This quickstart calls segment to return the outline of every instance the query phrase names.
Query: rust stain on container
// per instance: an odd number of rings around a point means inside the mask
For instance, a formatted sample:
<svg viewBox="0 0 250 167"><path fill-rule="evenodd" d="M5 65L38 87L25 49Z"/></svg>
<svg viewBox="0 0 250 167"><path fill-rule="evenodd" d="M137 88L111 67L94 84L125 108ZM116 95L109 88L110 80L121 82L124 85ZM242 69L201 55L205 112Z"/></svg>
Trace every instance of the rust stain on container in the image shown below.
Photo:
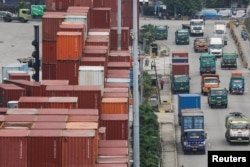
<svg viewBox="0 0 250 167"><path fill-rule="evenodd" d="M102 127L106 127L106 139L109 140L128 140L128 114L102 114L100 120L100 126Z"/></svg>
<svg viewBox="0 0 250 167"><path fill-rule="evenodd" d="M28 166L33 167L55 166L61 166L62 164L62 130L31 130L29 135L28 146Z"/></svg>
<svg viewBox="0 0 250 167"><path fill-rule="evenodd" d="M128 99L126 98L103 98L102 101L101 114L128 114Z"/></svg>
<svg viewBox="0 0 250 167"><path fill-rule="evenodd" d="M12 130L6 129L1 129L0 132L0 147L2 151L0 151L0 166L3 167L7 167L6 165L8 164L8 167L23 167L27 167L27 162L28 138L29 130L16 130L10 129Z"/></svg>

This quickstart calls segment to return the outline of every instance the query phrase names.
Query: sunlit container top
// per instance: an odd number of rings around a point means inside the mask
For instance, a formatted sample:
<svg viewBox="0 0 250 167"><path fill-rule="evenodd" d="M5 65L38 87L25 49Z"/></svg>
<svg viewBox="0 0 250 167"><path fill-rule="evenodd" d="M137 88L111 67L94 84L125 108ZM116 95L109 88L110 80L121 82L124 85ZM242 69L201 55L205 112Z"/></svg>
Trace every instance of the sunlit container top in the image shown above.
<svg viewBox="0 0 250 167"><path fill-rule="evenodd" d="M18 115L22 114L23 115L28 115L26 114L32 115L33 113L33 115L37 113L38 109L26 108L27 109L23 108L11 108L13 109L8 109L6 113L6 114L10 115L13 114Z"/></svg>
<svg viewBox="0 0 250 167"><path fill-rule="evenodd" d="M98 123L94 122L67 122L66 127L66 129L71 130L97 130L98 128Z"/></svg>

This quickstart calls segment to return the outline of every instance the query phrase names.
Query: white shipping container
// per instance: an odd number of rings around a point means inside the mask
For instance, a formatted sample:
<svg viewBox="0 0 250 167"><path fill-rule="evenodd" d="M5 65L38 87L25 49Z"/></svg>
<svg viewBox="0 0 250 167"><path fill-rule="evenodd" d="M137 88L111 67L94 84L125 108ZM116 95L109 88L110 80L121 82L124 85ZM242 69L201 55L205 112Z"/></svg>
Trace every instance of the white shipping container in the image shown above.
<svg viewBox="0 0 250 167"><path fill-rule="evenodd" d="M104 70L104 66L81 66L79 67L78 84L81 85L97 85L101 86L101 93L103 96L104 85L105 79Z"/></svg>

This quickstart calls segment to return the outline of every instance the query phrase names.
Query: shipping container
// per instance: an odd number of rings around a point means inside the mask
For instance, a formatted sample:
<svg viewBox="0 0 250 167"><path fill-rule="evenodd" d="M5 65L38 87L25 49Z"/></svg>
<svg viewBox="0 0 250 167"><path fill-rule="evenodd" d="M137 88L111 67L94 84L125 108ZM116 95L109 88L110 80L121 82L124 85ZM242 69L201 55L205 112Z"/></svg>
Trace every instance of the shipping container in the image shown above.
<svg viewBox="0 0 250 167"><path fill-rule="evenodd" d="M2 82L4 82L4 80L9 79L8 76L8 72L11 71L15 71L24 72L28 73L29 70L28 63L12 63L14 64L5 65L7 66L2 66Z"/></svg>
<svg viewBox="0 0 250 167"><path fill-rule="evenodd" d="M88 12L69 12L65 13L65 22L64 20L63 24L84 24L84 34L83 36L85 40L87 38L87 34L89 29L90 21L90 13Z"/></svg>
<svg viewBox="0 0 250 167"><path fill-rule="evenodd" d="M68 116L67 115L63 115L59 114L61 115L36 115L36 122L66 122L68 120Z"/></svg>
<svg viewBox="0 0 250 167"><path fill-rule="evenodd" d="M81 7L87 7L92 8L93 6L93 1L91 0L74 0L74 6Z"/></svg>
<svg viewBox="0 0 250 167"><path fill-rule="evenodd" d="M78 97L49 97L48 100L48 105L47 103L48 108L68 108L66 109L73 108L78 108Z"/></svg>
<svg viewBox="0 0 250 167"><path fill-rule="evenodd" d="M52 85L61 86L65 86L69 85L69 80L66 79L62 80L64 79L60 80L59 79L53 80L47 80L43 79L45 80L41 80L41 94L42 96L46 96L46 87L49 86L54 86Z"/></svg>
<svg viewBox="0 0 250 167"><path fill-rule="evenodd" d="M101 156L128 156L128 148L120 147L122 148L117 147L113 148L102 148L102 147L100 148L99 146L98 151L98 155Z"/></svg>
<svg viewBox="0 0 250 167"><path fill-rule="evenodd" d="M129 98L129 93L117 92L104 92L103 94L103 98Z"/></svg>
<svg viewBox="0 0 250 167"><path fill-rule="evenodd" d="M110 69L106 72L109 74L130 74L130 70L126 69Z"/></svg>
<svg viewBox="0 0 250 167"><path fill-rule="evenodd" d="M108 50L102 49L84 49L83 54L84 57L103 57L108 60ZM100 46L95 46L98 47Z"/></svg>
<svg viewBox="0 0 250 167"><path fill-rule="evenodd" d="M68 115L69 109L61 108L40 108L42 109L37 109L37 113L35 114L40 115Z"/></svg>
<svg viewBox="0 0 250 167"><path fill-rule="evenodd" d="M186 51L172 51L172 57L188 57L188 52Z"/></svg>
<svg viewBox="0 0 250 167"><path fill-rule="evenodd" d="M28 144L28 167L35 167L54 166L58 166L58 167L62 165L62 130L52 130L46 129L48 130L30 130Z"/></svg>
<svg viewBox="0 0 250 167"><path fill-rule="evenodd" d="M129 83L124 83L126 82L123 83L119 82L115 83L109 82L105 82L104 86L105 84L105 88L129 88L130 87Z"/></svg>
<svg viewBox="0 0 250 167"><path fill-rule="evenodd" d="M5 115L8 109L7 107L0 107L0 116L3 115ZM2 122L1 119L0 117L0 122ZM2 116L2 118L3 118L3 117Z"/></svg>
<svg viewBox="0 0 250 167"><path fill-rule="evenodd" d="M104 90L105 93L128 93L129 92L128 88L109 88L105 87Z"/></svg>
<svg viewBox="0 0 250 167"><path fill-rule="evenodd" d="M127 148L129 147L128 142L128 140L99 140L99 148Z"/></svg>
<svg viewBox="0 0 250 167"><path fill-rule="evenodd" d="M6 114L11 115L35 115L38 111L38 109L34 109L33 107L33 109L29 108L23 109L25 108L9 108L6 113Z"/></svg>
<svg viewBox="0 0 250 167"><path fill-rule="evenodd" d="M107 37L97 36L99 37L92 37L89 35L86 40L85 43L87 45L103 46L109 46L110 44L110 39Z"/></svg>
<svg viewBox="0 0 250 167"><path fill-rule="evenodd" d="M128 164L112 163L108 163L110 164L96 164L95 167L128 167Z"/></svg>
<svg viewBox="0 0 250 167"><path fill-rule="evenodd" d="M4 121L2 122L27 122L31 123L35 121L36 120L36 116L34 115L18 115L12 114L14 115L5 115Z"/></svg>
<svg viewBox="0 0 250 167"><path fill-rule="evenodd" d="M14 79L19 80L25 80L30 81L31 79L30 75L28 73L24 72L25 73L21 72L22 73L18 72L8 71L8 77L11 81L12 79L16 80Z"/></svg>
<svg viewBox="0 0 250 167"><path fill-rule="evenodd" d="M46 86L46 96L50 97L55 96L74 96L73 89L74 91L74 86L72 85L50 85Z"/></svg>
<svg viewBox="0 0 250 167"><path fill-rule="evenodd" d="M101 114L100 121L100 127L106 127L106 140L128 140L128 133L129 129L128 120L128 114Z"/></svg>
<svg viewBox="0 0 250 167"><path fill-rule="evenodd" d="M101 106L102 90L101 86L97 85L93 85L97 83L94 82L89 84L83 85L74 85L74 96L78 97L78 103L79 101L78 108L89 109L98 109L99 111L101 110Z"/></svg>
<svg viewBox="0 0 250 167"><path fill-rule="evenodd" d="M77 5L69 6L68 5L67 12L72 11L76 11L74 10L79 11L89 11L90 9L91 8L87 5L79 5L81 4ZM77 2L77 0L74 1ZM84 1L86 2L87 0Z"/></svg>
<svg viewBox="0 0 250 167"><path fill-rule="evenodd" d="M45 80L55 80L56 78L56 64L52 64L42 63L42 79ZM55 58L56 60L56 56L55 54Z"/></svg>
<svg viewBox="0 0 250 167"><path fill-rule="evenodd" d="M42 42L42 63L49 64L56 64L56 59L57 51L56 44L57 46L56 40L52 41L44 40Z"/></svg>
<svg viewBox="0 0 250 167"><path fill-rule="evenodd" d="M57 32L57 50L56 54L57 60L78 60L80 59L82 55L83 45L83 34L80 32L74 32L61 31Z"/></svg>
<svg viewBox="0 0 250 167"><path fill-rule="evenodd" d="M118 74L114 73L109 73L105 76L107 76L107 78L121 78L130 79L130 74L123 74L119 73L121 74L117 73Z"/></svg>
<svg viewBox="0 0 250 167"><path fill-rule="evenodd" d="M78 167L92 167L95 165L97 154L97 141L96 130L63 130L63 136L64 140L62 142L62 167L73 167L71 166ZM71 156L73 155L78 155L76 156Z"/></svg>
<svg viewBox="0 0 250 167"><path fill-rule="evenodd" d="M98 139L101 140L106 140L106 127L99 127L98 132Z"/></svg>
<svg viewBox="0 0 250 167"><path fill-rule="evenodd" d="M129 27L121 27L121 35L120 33L121 37L121 50L128 50L130 45L130 31ZM110 50L117 50L118 46L117 47L118 41L117 41L118 39L118 32L117 34L118 28L116 27L111 27L110 40Z"/></svg>
<svg viewBox="0 0 250 167"><path fill-rule="evenodd" d="M91 17L90 28L110 28L110 16L111 8L92 8L91 13Z"/></svg>
<svg viewBox="0 0 250 167"><path fill-rule="evenodd" d="M132 57L131 52L128 50L121 51L117 50L113 49L115 50L112 50L110 51L108 57L109 55L109 61L112 62L130 62L130 61Z"/></svg>
<svg viewBox="0 0 250 167"><path fill-rule="evenodd" d="M116 164L114 163L123 164L128 164L130 163L129 158L128 156L111 156L107 157L99 156L97 158L97 164Z"/></svg>
<svg viewBox="0 0 250 167"><path fill-rule="evenodd" d="M79 75L78 71L80 64L80 60L58 60L57 62L56 75L56 79L61 80L69 80L69 84L72 85L77 85L78 83L78 75Z"/></svg>
<svg viewBox="0 0 250 167"><path fill-rule="evenodd" d="M48 108L48 101L49 97L34 96L30 97L32 96L23 96L19 98L18 103L18 107L21 108Z"/></svg>
<svg viewBox="0 0 250 167"><path fill-rule="evenodd" d="M59 27L61 24L65 19L64 12L45 12L45 13L42 18L42 42L43 40L50 41L56 41L57 37L57 32L59 31Z"/></svg>
<svg viewBox="0 0 250 167"><path fill-rule="evenodd" d="M89 115L69 115L68 118L68 120L66 121L71 122L97 122L97 124L99 120L99 116Z"/></svg>
<svg viewBox="0 0 250 167"><path fill-rule="evenodd" d="M172 63L172 73L173 77L175 75L189 75L189 63Z"/></svg>
<svg viewBox="0 0 250 167"><path fill-rule="evenodd" d="M130 67L130 63L128 62L108 62L108 70L111 69L123 69L128 70L132 67Z"/></svg>
<svg viewBox="0 0 250 167"><path fill-rule="evenodd" d="M107 59L103 57L82 57L81 60L80 65L83 66L103 66L104 68L104 74L106 74L107 70Z"/></svg>
<svg viewBox="0 0 250 167"><path fill-rule="evenodd" d="M188 57L173 57L172 59L172 63L188 63Z"/></svg>
<svg viewBox="0 0 250 167"><path fill-rule="evenodd" d="M10 129L12 130L6 129L1 129L0 132L0 166L3 167L27 167L27 163L28 157L27 159L28 145L28 140L29 130L18 130Z"/></svg>
<svg viewBox="0 0 250 167"><path fill-rule="evenodd" d="M99 114L99 110L97 109L69 109L68 112L69 115L94 115L98 116Z"/></svg>
<svg viewBox="0 0 250 167"><path fill-rule="evenodd" d="M18 101L20 97L25 96L26 96L26 91L25 89L14 84L0 84L0 97L1 97L0 101L0 105L3 107L7 107L8 102L11 101Z"/></svg>
<svg viewBox="0 0 250 167"><path fill-rule="evenodd" d="M62 130L66 128L66 122L34 122L31 127L32 130Z"/></svg>
<svg viewBox="0 0 250 167"><path fill-rule="evenodd" d="M97 122L67 122L66 125L66 129L69 130L95 130L95 131L97 134L98 124Z"/></svg>

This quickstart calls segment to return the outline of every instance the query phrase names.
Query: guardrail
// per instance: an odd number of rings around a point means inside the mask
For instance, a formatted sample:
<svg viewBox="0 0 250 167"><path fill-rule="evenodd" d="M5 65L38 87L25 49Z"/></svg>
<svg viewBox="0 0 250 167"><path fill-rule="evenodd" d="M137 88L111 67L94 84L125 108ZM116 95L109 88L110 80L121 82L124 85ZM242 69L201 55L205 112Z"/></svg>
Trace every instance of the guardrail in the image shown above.
<svg viewBox="0 0 250 167"><path fill-rule="evenodd" d="M234 40L237 47L239 56L241 57L242 63L245 68L248 68L248 61L246 55L247 54L243 52L242 46L239 39L238 38L238 37L235 32L234 28L235 28L234 22L235 21L231 20L229 22L229 27L231 35ZM249 32L246 29L244 25L243 28L247 33ZM248 34L248 38L249 38L249 34Z"/></svg>

